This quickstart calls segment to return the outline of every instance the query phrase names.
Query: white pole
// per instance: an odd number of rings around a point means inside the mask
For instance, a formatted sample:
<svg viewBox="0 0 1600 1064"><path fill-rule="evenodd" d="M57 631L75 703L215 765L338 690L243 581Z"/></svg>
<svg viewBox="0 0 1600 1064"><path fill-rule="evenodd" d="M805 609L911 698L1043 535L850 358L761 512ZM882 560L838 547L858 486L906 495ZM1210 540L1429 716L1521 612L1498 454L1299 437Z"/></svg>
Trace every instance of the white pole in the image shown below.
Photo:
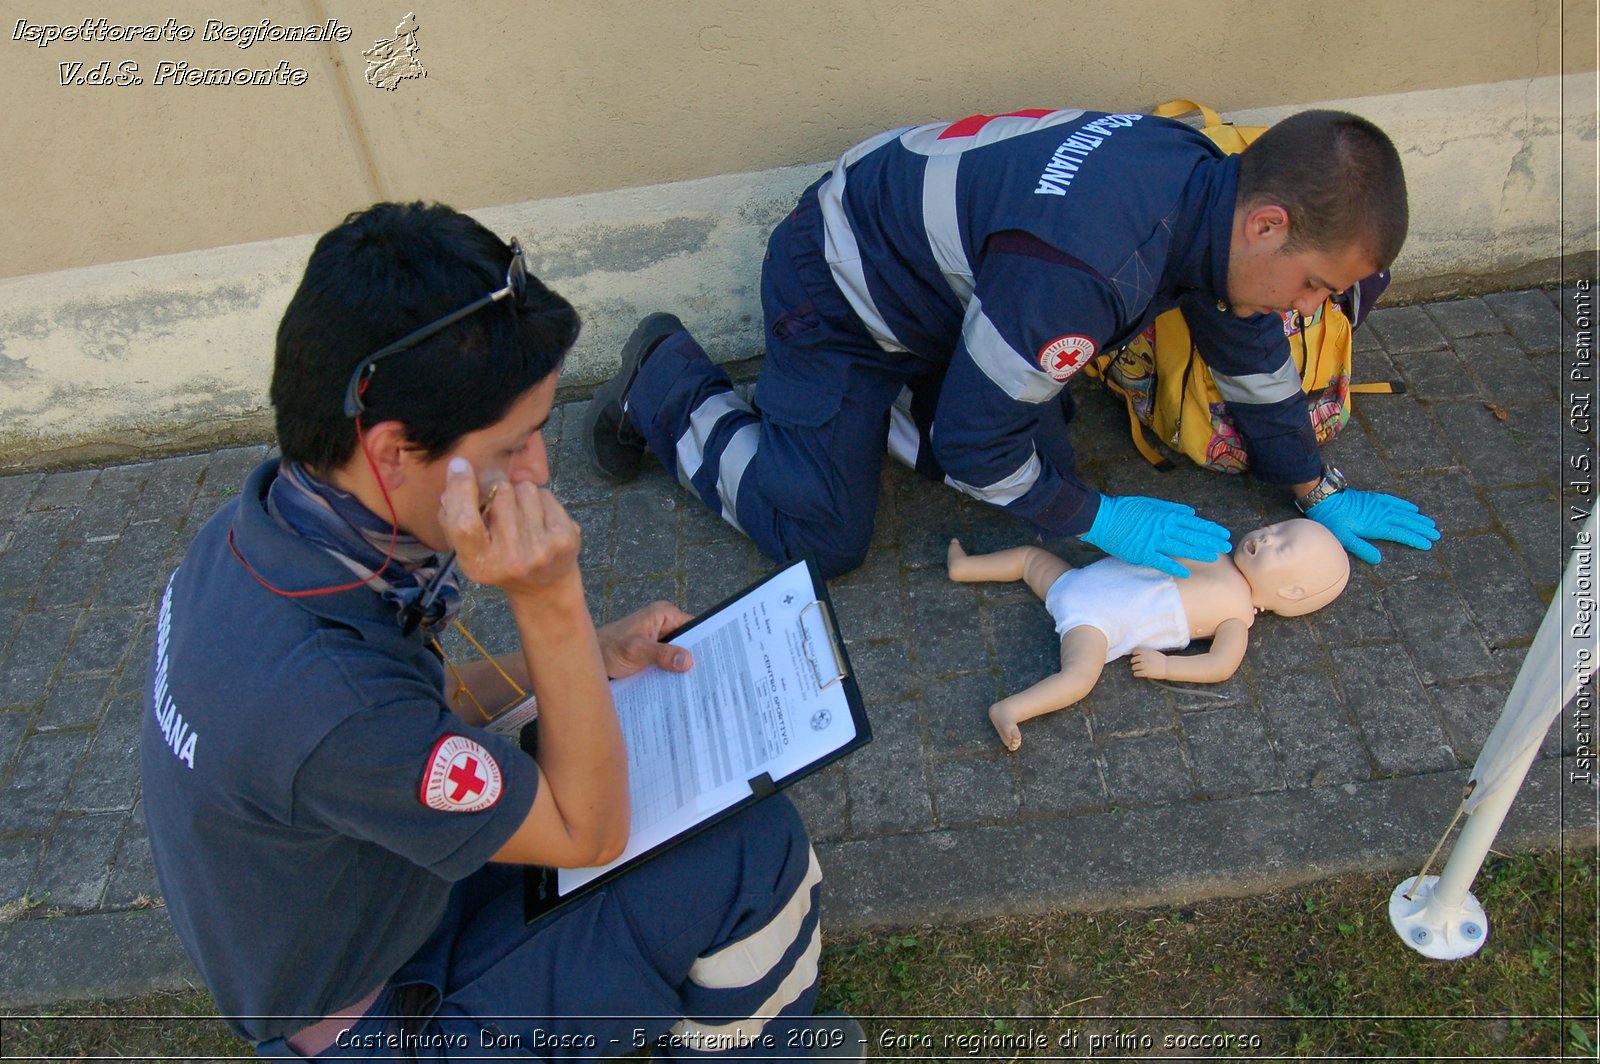
<svg viewBox="0 0 1600 1064"><path fill-rule="evenodd" d="M1531 747L1508 768L1502 785L1484 799L1470 816L1458 839L1433 891L1436 902L1447 905L1459 905L1468 894L1494 840L1539 751L1538 745Z"/></svg>
<svg viewBox="0 0 1600 1064"><path fill-rule="evenodd" d="M1437 959L1454 959L1475 953L1487 938L1488 922L1484 910L1469 890L1529 770L1549 726L1594 671L1596 642L1591 623L1568 627L1565 610L1580 605L1583 616L1594 613L1594 560L1597 511L1590 511L1565 568L1561 589L1548 607L1502 711L1471 773L1476 786L1465 795L1456 814L1470 817L1440 876L1412 876L1390 894L1390 922L1403 941L1422 954Z"/></svg>
<svg viewBox="0 0 1600 1064"><path fill-rule="evenodd" d="M1535 743L1507 768L1501 786L1484 798L1470 815L1440 876L1409 877L1392 893L1389 907L1391 923L1400 938L1419 953L1434 959L1457 959L1476 953L1487 939L1489 924L1485 910L1469 891L1540 748Z"/></svg>

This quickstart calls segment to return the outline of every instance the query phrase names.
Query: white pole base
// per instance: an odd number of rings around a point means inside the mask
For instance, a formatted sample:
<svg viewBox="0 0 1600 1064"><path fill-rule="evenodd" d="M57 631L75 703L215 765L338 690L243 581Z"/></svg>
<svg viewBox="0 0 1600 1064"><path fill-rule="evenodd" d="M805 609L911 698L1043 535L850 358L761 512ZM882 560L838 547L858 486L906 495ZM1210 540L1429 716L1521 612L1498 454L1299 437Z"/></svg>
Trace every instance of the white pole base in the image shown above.
<svg viewBox="0 0 1600 1064"><path fill-rule="evenodd" d="M1489 925L1485 911L1469 891L1459 906L1448 906L1437 901L1433 893L1440 877L1431 875L1423 877L1414 900L1406 897L1418 877L1410 877L1398 886L1390 896L1389 913L1391 925L1402 940L1414 950L1431 959L1460 959L1476 953L1488 938Z"/></svg>

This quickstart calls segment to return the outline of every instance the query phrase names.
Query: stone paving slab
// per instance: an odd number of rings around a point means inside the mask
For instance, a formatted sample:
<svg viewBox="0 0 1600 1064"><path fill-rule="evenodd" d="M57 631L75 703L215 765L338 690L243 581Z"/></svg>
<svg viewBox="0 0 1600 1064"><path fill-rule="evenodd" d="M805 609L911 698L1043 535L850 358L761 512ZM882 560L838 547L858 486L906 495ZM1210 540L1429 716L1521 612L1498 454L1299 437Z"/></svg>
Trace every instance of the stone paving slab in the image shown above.
<svg viewBox="0 0 1600 1064"><path fill-rule="evenodd" d="M959 919L993 913L1179 902L1277 887L1351 869L1412 870L1448 822L1465 775L1499 711L1552 594L1575 530L1567 508L1592 504L1575 469L1595 467L1593 424L1574 428L1567 366L1578 320L1571 291L1530 290L1377 311L1357 337L1357 377L1404 382L1406 395L1358 398L1352 423L1326 450L1354 483L1411 497L1438 520L1445 538L1429 553L1386 544L1381 566L1358 563L1343 597L1311 617L1258 620L1245 663L1229 682L1207 687L1139 681L1118 661L1083 703L1024 724L1022 749L1005 752L986 720L988 704L1055 671L1059 644L1046 611L1021 585L952 584L943 572L950 537L979 552L1035 541L1082 565L1099 553L1075 540L1040 540L1003 514L893 467L886 471L878 526L866 565L829 586L876 735L872 745L793 788L827 873L830 927ZM264 445L102 468L0 476L0 906L0 1006L17 1008L180 984L194 978L162 913L138 803L137 742L155 596L194 532L272 449ZM659 596L702 610L771 569L751 546L654 467L622 490L598 482L584 466L576 437L582 402L560 406L549 424L557 491L584 529L584 580L599 617L612 620ZM1295 515L1286 499L1250 478L1150 469L1129 446L1120 406L1088 382L1078 382L1076 438L1090 484L1188 501L1237 532ZM1501 837L1505 846L1594 841L1592 757L1563 715ZM503 597L482 588L471 593L464 619L495 650L515 645Z"/></svg>

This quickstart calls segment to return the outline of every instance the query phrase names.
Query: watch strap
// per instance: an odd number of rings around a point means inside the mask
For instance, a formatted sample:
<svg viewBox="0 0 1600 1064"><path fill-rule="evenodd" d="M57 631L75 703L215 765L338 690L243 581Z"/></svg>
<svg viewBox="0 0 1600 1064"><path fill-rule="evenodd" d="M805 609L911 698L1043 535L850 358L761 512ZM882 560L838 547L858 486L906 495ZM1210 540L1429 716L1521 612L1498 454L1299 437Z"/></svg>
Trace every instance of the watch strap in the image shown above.
<svg viewBox="0 0 1600 1064"><path fill-rule="evenodd" d="M1312 490L1294 500L1297 507L1302 513L1307 513L1312 508L1329 497L1346 489L1347 483L1341 472L1336 468L1329 466L1324 468L1322 477Z"/></svg>

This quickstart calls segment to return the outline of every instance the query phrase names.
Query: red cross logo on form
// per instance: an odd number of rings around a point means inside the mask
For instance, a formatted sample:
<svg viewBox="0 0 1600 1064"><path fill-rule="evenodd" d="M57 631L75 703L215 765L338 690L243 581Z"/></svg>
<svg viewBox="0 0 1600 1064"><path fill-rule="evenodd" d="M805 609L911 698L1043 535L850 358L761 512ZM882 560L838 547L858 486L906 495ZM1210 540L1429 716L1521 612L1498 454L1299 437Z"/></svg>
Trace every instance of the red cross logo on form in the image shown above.
<svg viewBox="0 0 1600 1064"><path fill-rule="evenodd" d="M445 735L436 744L428 760L419 796L424 805L432 809L448 812L474 812L489 808L497 802L502 790L503 778L498 765L488 750L476 741L461 735Z"/></svg>

